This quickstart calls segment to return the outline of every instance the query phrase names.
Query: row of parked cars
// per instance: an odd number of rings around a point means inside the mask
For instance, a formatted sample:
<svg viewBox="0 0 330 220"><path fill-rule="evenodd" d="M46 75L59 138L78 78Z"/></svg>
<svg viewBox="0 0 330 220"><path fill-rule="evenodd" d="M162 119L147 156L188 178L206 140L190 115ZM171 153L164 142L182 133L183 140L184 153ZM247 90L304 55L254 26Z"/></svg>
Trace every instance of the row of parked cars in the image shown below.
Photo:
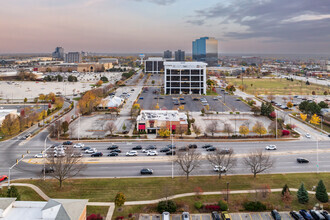
<svg viewBox="0 0 330 220"><path fill-rule="evenodd" d="M319 211L317 210L311 210L308 212L307 210L301 209L303 210L295 211L291 211L290 214L294 220L330 220L330 216L328 212L324 210ZM278 211L277 210L273 210L272 209L271 214L274 219L275 220L281 220L281 217Z"/></svg>

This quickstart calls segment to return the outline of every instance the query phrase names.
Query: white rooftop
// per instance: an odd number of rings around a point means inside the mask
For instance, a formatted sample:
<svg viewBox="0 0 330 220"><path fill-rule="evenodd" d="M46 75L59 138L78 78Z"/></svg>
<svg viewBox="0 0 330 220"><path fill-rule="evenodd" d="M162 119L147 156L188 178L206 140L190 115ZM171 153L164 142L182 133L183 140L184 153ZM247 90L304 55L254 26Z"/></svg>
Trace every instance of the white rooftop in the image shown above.
<svg viewBox="0 0 330 220"><path fill-rule="evenodd" d="M201 62L164 62L164 64L165 68L170 69L176 69L193 68L203 68L207 66L207 63Z"/></svg>
<svg viewBox="0 0 330 220"><path fill-rule="evenodd" d="M179 112L176 110L142 110L140 114L137 118L137 121L154 120L171 121L175 121L186 120L187 118L186 114L184 113Z"/></svg>
<svg viewBox="0 0 330 220"><path fill-rule="evenodd" d="M145 61L163 61L163 58L161 57L150 57Z"/></svg>
<svg viewBox="0 0 330 220"><path fill-rule="evenodd" d="M9 114L17 114L17 109L0 109L0 118L7 116Z"/></svg>

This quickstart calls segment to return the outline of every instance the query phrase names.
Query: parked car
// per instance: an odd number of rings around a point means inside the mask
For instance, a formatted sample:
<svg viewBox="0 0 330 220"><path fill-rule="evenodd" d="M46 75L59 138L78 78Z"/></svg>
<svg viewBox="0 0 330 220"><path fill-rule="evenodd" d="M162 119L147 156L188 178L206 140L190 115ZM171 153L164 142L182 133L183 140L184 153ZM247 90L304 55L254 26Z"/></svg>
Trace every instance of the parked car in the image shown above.
<svg viewBox="0 0 330 220"><path fill-rule="evenodd" d="M213 169L215 172L219 172L223 173L227 172L227 168L225 166L221 166L215 165Z"/></svg>
<svg viewBox="0 0 330 220"><path fill-rule="evenodd" d="M96 148L93 148L85 150L85 153L90 154L92 154L98 151L97 150Z"/></svg>
<svg viewBox="0 0 330 220"><path fill-rule="evenodd" d="M182 220L190 220L189 213L190 212L183 212L182 215Z"/></svg>
<svg viewBox="0 0 330 220"><path fill-rule="evenodd" d="M91 156L92 157L102 157L103 155L103 153L101 152L94 152L96 153L92 153Z"/></svg>
<svg viewBox="0 0 330 220"><path fill-rule="evenodd" d="M228 212L222 212L221 217L222 215L222 220L231 220L230 215L229 216Z"/></svg>
<svg viewBox="0 0 330 220"><path fill-rule="evenodd" d="M157 149L157 147L153 145L149 145L146 149L147 150L153 150Z"/></svg>
<svg viewBox="0 0 330 220"><path fill-rule="evenodd" d="M143 97L139 97L140 101L141 100L145 99Z"/></svg>
<svg viewBox="0 0 330 220"><path fill-rule="evenodd" d="M116 145L111 145L111 146L106 149L108 150L112 150L120 148Z"/></svg>
<svg viewBox="0 0 330 220"><path fill-rule="evenodd" d="M213 211L211 215L212 216L212 220L221 220L219 213L215 211Z"/></svg>
<svg viewBox="0 0 330 220"><path fill-rule="evenodd" d="M160 219L165 220L170 220L170 213L168 212L163 212L162 214L162 218Z"/></svg>
<svg viewBox="0 0 330 220"><path fill-rule="evenodd" d="M43 154L41 153L37 153L39 154L34 155L34 158L43 158ZM45 154L45 156L46 156L46 155Z"/></svg>
<svg viewBox="0 0 330 220"><path fill-rule="evenodd" d="M118 153L116 152L111 152L106 156L118 156Z"/></svg>
<svg viewBox="0 0 330 220"><path fill-rule="evenodd" d="M137 156L138 155L137 151L130 151L126 153L126 156Z"/></svg>
<svg viewBox="0 0 330 220"><path fill-rule="evenodd" d="M84 146L84 144L82 143L76 143L78 144L74 144L73 147L76 148L83 148Z"/></svg>
<svg viewBox="0 0 330 220"><path fill-rule="evenodd" d="M142 146L140 145L138 145L134 147L133 146L132 150L142 150Z"/></svg>
<svg viewBox="0 0 330 220"><path fill-rule="evenodd" d="M187 103L183 100L184 101L180 101L180 104L183 105Z"/></svg>
<svg viewBox="0 0 330 220"><path fill-rule="evenodd" d="M310 213L312 217L316 220L325 220L325 218L319 211L311 210L310 209Z"/></svg>
<svg viewBox="0 0 330 220"><path fill-rule="evenodd" d="M206 144L201 147L203 148L207 148L212 147L214 146L210 144Z"/></svg>
<svg viewBox="0 0 330 220"><path fill-rule="evenodd" d="M308 133L306 133L305 136L307 138L311 138L311 135Z"/></svg>
<svg viewBox="0 0 330 220"><path fill-rule="evenodd" d="M160 152L167 152L171 150L171 149L167 147L163 147L165 148L160 149Z"/></svg>
<svg viewBox="0 0 330 220"><path fill-rule="evenodd" d="M71 141L66 141L62 143L64 144L62 145L72 145L74 143Z"/></svg>
<svg viewBox="0 0 330 220"><path fill-rule="evenodd" d="M114 152L119 153L123 152L119 149L113 149L115 150L111 150L110 153Z"/></svg>
<svg viewBox="0 0 330 220"><path fill-rule="evenodd" d="M45 173L43 172L48 173L53 173L55 171L53 167L49 166L46 166L44 170L44 168L42 168L41 173Z"/></svg>
<svg viewBox="0 0 330 220"><path fill-rule="evenodd" d="M217 149L214 147L210 147L205 149L207 150L205 151L215 151Z"/></svg>
<svg viewBox="0 0 330 220"><path fill-rule="evenodd" d="M281 217L277 210L275 210L275 209L271 211L271 214L274 219L275 220L281 220Z"/></svg>
<svg viewBox="0 0 330 220"><path fill-rule="evenodd" d="M7 175L1 175L0 178L0 182L4 181L8 179Z"/></svg>
<svg viewBox="0 0 330 220"><path fill-rule="evenodd" d="M292 217L293 218L296 220L304 220L304 218L298 213L300 212L295 211L291 211L290 214Z"/></svg>
<svg viewBox="0 0 330 220"><path fill-rule="evenodd" d="M158 155L157 151L148 151L147 154L147 156L157 156Z"/></svg>
<svg viewBox="0 0 330 220"><path fill-rule="evenodd" d="M309 160L305 158L297 158L297 162L300 163L309 163Z"/></svg>
<svg viewBox="0 0 330 220"><path fill-rule="evenodd" d="M177 153L174 151L169 151L165 153L167 154L165 155L175 155Z"/></svg>
<svg viewBox="0 0 330 220"><path fill-rule="evenodd" d="M150 175L153 174L153 170L149 168L144 168L142 169L141 169L140 173L141 175L148 174Z"/></svg>
<svg viewBox="0 0 330 220"><path fill-rule="evenodd" d="M264 148L267 150L277 150L277 147L274 145L269 145Z"/></svg>
<svg viewBox="0 0 330 220"><path fill-rule="evenodd" d="M330 220L330 214L326 211L324 210L320 212L325 218L326 220Z"/></svg>
<svg viewBox="0 0 330 220"><path fill-rule="evenodd" d="M189 144L188 147L190 149L194 148L195 150L197 147L197 145L195 144Z"/></svg>
<svg viewBox="0 0 330 220"><path fill-rule="evenodd" d="M313 220L313 217L305 210L303 209L298 212L303 216L303 218L306 220Z"/></svg>

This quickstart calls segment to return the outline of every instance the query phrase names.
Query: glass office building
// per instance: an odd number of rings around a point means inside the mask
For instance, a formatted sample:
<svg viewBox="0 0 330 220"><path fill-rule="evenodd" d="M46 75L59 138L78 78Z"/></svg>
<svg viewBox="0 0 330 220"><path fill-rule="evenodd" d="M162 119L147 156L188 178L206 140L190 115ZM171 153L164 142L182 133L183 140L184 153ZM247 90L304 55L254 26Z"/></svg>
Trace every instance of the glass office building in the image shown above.
<svg viewBox="0 0 330 220"><path fill-rule="evenodd" d="M193 60L205 62L210 66L216 66L218 63L218 42L215 38L209 37L202 37L202 38L194 40L192 43Z"/></svg>

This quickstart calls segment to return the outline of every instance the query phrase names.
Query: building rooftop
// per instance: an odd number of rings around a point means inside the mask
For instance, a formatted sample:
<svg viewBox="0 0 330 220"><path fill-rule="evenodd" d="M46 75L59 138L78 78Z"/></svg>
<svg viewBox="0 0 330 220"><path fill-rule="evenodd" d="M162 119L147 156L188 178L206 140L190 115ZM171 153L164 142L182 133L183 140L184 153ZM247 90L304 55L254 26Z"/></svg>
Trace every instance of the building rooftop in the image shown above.
<svg viewBox="0 0 330 220"><path fill-rule="evenodd" d="M150 57L145 61L163 61L163 58L161 57Z"/></svg>
<svg viewBox="0 0 330 220"><path fill-rule="evenodd" d="M142 110L140 114L137 118L138 121L151 120L173 121L176 121L187 120L187 117L185 113L178 112L177 110Z"/></svg>
<svg viewBox="0 0 330 220"><path fill-rule="evenodd" d="M201 62L164 62L164 66L168 69L189 68L203 68L207 66L207 63Z"/></svg>

